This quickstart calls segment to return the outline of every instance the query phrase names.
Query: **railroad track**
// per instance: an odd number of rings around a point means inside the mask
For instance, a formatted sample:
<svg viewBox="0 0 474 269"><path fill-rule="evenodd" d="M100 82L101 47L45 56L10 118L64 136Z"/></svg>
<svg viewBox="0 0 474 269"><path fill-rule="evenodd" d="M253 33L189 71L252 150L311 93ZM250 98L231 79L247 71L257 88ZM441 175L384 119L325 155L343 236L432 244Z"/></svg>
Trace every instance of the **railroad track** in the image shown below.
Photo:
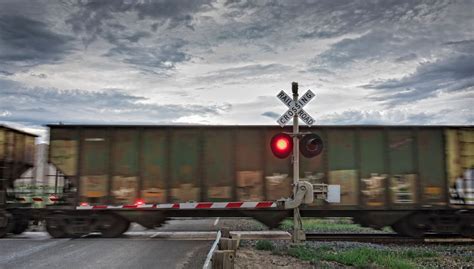
<svg viewBox="0 0 474 269"><path fill-rule="evenodd" d="M357 242L380 243L414 244L474 244L474 238L467 238L459 236L453 235L429 235L423 238L414 238L402 236L395 234L370 234L364 233L360 234L341 234L313 233L306 233L306 239L312 241L348 241Z"/></svg>

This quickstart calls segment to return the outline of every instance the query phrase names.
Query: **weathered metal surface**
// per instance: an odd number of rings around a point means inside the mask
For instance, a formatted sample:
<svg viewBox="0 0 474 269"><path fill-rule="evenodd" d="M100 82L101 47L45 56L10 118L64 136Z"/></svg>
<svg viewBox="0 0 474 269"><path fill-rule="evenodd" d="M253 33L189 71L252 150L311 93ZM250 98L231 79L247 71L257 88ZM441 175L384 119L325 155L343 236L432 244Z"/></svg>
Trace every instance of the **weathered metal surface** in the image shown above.
<svg viewBox="0 0 474 269"><path fill-rule="evenodd" d="M204 171L204 185L207 191L207 197L209 201L230 201L232 198L233 176L233 163L232 165L233 158L232 135L231 130L219 130L211 129L203 131L204 165L203 169Z"/></svg>
<svg viewBox="0 0 474 269"><path fill-rule="evenodd" d="M125 204L131 204L135 203L138 187L138 129L126 129L124 130L117 130L113 132L112 157L113 168L112 189L112 195L116 203Z"/></svg>
<svg viewBox="0 0 474 269"><path fill-rule="evenodd" d="M166 182L167 178L166 172L167 164L169 160L166 155L168 144L166 138L166 131L162 129L148 129L143 131L142 147L143 167L142 175L143 177L143 182L142 197L146 203L162 203L166 202L167 193L166 186L167 188Z"/></svg>
<svg viewBox="0 0 474 269"><path fill-rule="evenodd" d="M445 130L446 144L445 150L446 154L446 163L448 179L449 197L449 203L454 206L467 206L474 207L474 132L472 129L462 128L450 128Z"/></svg>
<svg viewBox="0 0 474 269"><path fill-rule="evenodd" d="M416 173L416 160L414 157L414 150L415 138L414 138L412 129L404 129L398 130L388 130L388 143L387 147L389 158L390 175L389 182L391 203L397 207L402 207L416 203L417 203L417 186L416 181L418 177Z"/></svg>
<svg viewBox="0 0 474 269"><path fill-rule="evenodd" d="M35 153L35 137L33 136L25 136L25 157L24 159L25 163L32 164L34 163Z"/></svg>
<svg viewBox="0 0 474 269"><path fill-rule="evenodd" d="M82 145L81 165L80 178L81 201L99 202L107 199L109 184L109 160L109 149L108 145L109 139L106 129L87 129L83 130L81 145Z"/></svg>
<svg viewBox="0 0 474 269"><path fill-rule="evenodd" d="M0 125L0 161L4 161L13 162L31 165L34 161L34 148L36 135L31 134L27 133L14 129Z"/></svg>
<svg viewBox="0 0 474 269"><path fill-rule="evenodd" d="M3 159L5 155L5 149L6 135L6 131L2 128L4 127L0 127L0 159Z"/></svg>
<svg viewBox="0 0 474 269"><path fill-rule="evenodd" d="M443 133L442 129L420 129L418 132L418 160L419 168L418 166L419 180L421 181L422 205L445 205L446 201L446 184L444 180L446 175L444 163L443 137Z"/></svg>
<svg viewBox="0 0 474 269"><path fill-rule="evenodd" d="M341 203L333 206L350 206L357 205L359 192L355 191L358 187L358 174L355 156L355 133L354 129L347 129L342 131L337 129L330 129L328 132L328 141L327 141L329 149L328 155L329 161L329 184L341 185Z"/></svg>
<svg viewBox="0 0 474 269"><path fill-rule="evenodd" d="M268 146L269 139L274 133L290 130L266 126L195 126L191 127L135 126L61 126L51 127L51 145L50 160L69 176L80 175L80 194L84 200L95 204L111 195L117 203L133 203L138 194L148 203L199 201L262 200L274 200L291 195L291 158L283 159L274 158ZM474 165L472 128L424 127L330 127L302 128L303 133L312 130L323 138L325 146L322 155L311 159L301 158L300 177L315 183L341 184L342 190L342 203L337 206L320 204L313 205L330 209L369 209L394 208L407 209L425 205L442 206L447 200L447 186L455 187L457 179ZM463 190L467 190L469 183L463 183ZM82 133L81 144L78 139L78 133ZM76 162L81 151L80 162Z"/></svg>
<svg viewBox="0 0 474 269"><path fill-rule="evenodd" d="M383 129L369 129L359 131L359 141L360 153L359 157L360 173L361 195L363 205L370 208L377 208L385 206L386 186L386 182L388 179L388 173L387 168L384 163L384 158L383 158L385 149Z"/></svg>
<svg viewBox="0 0 474 269"><path fill-rule="evenodd" d="M50 136L49 161L55 165L61 172L67 176L71 176L76 175L77 165L77 159L78 155L77 151L78 147L78 134L76 129L51 129Z"/></svg>
<svg viewBox="0 0 474 269"><path fill-rule="evenodd" d="M170 160L171 162L171 190L171 201L196 201L200 200L200 176L198 171L199 167L199 146L200 138L198 129L178 129L172 131L171 152Z"/></svg>
<svg viewBox="0 0 474 269"><path fill-rule="evenodd" d="M36 135L23 132L15 129L0 125L0 178L8 179L10 185L13 179L17 179L24 172L34 164L34 144Z"/></svg>
<svg viewBox="0 0 474 269"><path fill-rule="evenodd" d="M264 136L261 128L238 128L236 131L236 166L236 172L237 199L242 200L255 201L264 200L264 191L263 186L264 182L262 152L266 144L264 140Z"/></svg>

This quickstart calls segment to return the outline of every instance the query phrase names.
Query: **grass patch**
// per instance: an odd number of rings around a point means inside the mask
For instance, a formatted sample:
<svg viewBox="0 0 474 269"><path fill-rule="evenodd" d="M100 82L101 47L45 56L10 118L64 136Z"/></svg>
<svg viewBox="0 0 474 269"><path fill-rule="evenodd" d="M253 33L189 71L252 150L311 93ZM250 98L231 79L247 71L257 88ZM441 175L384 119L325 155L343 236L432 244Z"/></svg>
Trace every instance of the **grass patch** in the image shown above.
<svg viewBox="0 0 474 269"><path fill-rule="evenodd" d="M274 246L273 243L267 240L260 240L256 242L256 246L255 246L257 250L265 250L270 251L274 250Z"/></svg>
<svg viewBox="0 0 474 269"><path fill-rule="evenodd" d="M302 220L303 224L303 230L307 231L322 232L373 232L374 229L363 227L357 224L354 224L350 218L332 218L322 219L310 218L306 218ZM290 218L281 222L280 228L284 230L293 230L293 222ZM387 228L382 231L391 232L391 228Z"/></svg>
<svg viewBox="0 0 474 269"><path fill-rule="evenodd" d="M381 268L407 269L416 268L418 267L417 262L418 259L430 258L437 255L433 252L422 250L417 250L395 251L363 247L359 247L348 250L340 251L325 247L314 248L306 246L297 246L288 249L288 254L303 260L310 261L317 264L321 261L330 261L358 268L368 268L372 267Z"/></svg>

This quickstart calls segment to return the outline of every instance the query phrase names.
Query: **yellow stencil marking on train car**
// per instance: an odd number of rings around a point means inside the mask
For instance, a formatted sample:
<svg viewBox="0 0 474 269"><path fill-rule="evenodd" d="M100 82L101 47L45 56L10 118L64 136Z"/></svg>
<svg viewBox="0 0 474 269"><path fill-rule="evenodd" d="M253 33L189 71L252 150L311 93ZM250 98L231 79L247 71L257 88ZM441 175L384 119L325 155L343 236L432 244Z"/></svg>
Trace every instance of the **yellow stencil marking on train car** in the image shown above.
<svg viewBox="0 0 474 269"><path fill-rule="evenodd" d="M441 193L441 188L439 187L435 187L431 186L429 187L425 187L425 194L434 195L440 195Z"/></svg>

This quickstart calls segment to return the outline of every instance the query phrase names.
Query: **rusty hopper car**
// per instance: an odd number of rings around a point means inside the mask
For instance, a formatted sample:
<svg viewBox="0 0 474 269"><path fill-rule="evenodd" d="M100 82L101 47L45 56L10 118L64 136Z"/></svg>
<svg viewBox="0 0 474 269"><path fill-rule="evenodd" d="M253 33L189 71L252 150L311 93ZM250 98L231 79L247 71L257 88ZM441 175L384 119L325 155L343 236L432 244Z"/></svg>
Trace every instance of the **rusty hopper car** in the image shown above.
<svg viewBox="0 0 474 269"><path fill-rule="evenodd" d="M18 178L28 169L34 165L35 135L27 133L1 125L0 126L0 238L9 232L16 233L21 233L28 227L28 216L24 211L19 209L28 205L18 203L15 197L14 193L8 191L13 189L13 181Z"/></svg>
<svg viewBox="0 0 474 269"><path fill-rule="evenodd" d="M272 201L291 195L292 172L290 159L274 158L268 145L271 137L283 129L269 126L110 126L50 125L50 161L67 176L68 182L62 204L56 204L54 213L47 216L47 229L54 236L58 237L100 230L104 236L117 236L125 231L132 220L150 228L161 224L167 217L186 216L251 216L269 226L275 226L284 218L292 215L292 210L265 209L215 210L210 206L212 202L233 201ZM319 201L301 208L302 215L308 217L349 216L362 225L378 228L390 226L399 233L412 236L421 236L427 232L473 234L474 184L474 129L470 126L324 126L300 129L317 133L324 141L324 153L313 159L301 158L300 177L313 183L337 184L341 186L341 203L332 205ZM209 210L181 210L172 204L191 201L209 202ZM157 204L171 204L170 210L158 210ZM150 205L154 210L139 205Z"/></svg>

